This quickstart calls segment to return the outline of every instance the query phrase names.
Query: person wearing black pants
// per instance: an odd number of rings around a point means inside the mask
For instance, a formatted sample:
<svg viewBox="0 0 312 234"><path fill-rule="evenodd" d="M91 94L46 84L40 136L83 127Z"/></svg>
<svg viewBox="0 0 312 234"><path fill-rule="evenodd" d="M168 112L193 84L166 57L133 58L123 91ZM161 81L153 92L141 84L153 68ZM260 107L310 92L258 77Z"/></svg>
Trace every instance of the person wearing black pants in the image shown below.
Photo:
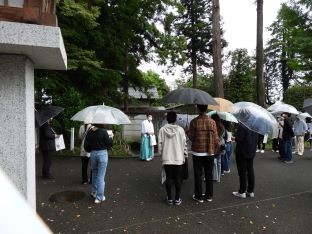
<svg viewBox="0 0 312 234"><path fill-rule="evenodd" d="M42 152L43 160L42 173L42 177L45 179L54 179L53 175L50 173L50 169L52 164L52 158L55 152L56 152L55 139L56 135L51 126L50 125L50 119L47 123L43 124L40 128L40 138L39 145Z"/></svg>
<svg viewBox="0 0 312 234"><path fill-rule="evenodd" d="M179 200L181 196L180 197L181 193L182 177L182 170L183 166L181 165L164 165L164 167L166 174L166 180L165 185L166 187L167 197L172 198L171 188L173 184L174 186L175 184L175 201Z"/></svg>
<svg viewBox="0 0 312 234"><path fill-rule="evenodd" d="M81 125L79 131L79 138L81 141L81 147L80 151L81 161L81 174L82 184L87 184L88 182L88 166L90 157L90 153L86 152L84 148L84 140L91 126L90 124L83 124L85 125ZM89 183L92 183L92 173L90 170L90 179Z"/></svg>
<svg viewBox="0 0 312 234"><path fill-rule="evenodd" d="M237 130L237 134L235 139L237 143L236 148L236 161L239 178L240 185L238 191L232 193L235 197L246 198L246 195L250 197L254 197L255 178L254 173L253 164L253 160L255 156L258 138L258 134L250 130L242 124L240 124Z"/></svg>
<svg viewBox="0 0 312 234"><path fill-rule="evenodd" d="M263 142L264 140L264 135L259 134L258 139L258 147L256 152L259 152L264 153L265 147L265 143Z"/></svg>

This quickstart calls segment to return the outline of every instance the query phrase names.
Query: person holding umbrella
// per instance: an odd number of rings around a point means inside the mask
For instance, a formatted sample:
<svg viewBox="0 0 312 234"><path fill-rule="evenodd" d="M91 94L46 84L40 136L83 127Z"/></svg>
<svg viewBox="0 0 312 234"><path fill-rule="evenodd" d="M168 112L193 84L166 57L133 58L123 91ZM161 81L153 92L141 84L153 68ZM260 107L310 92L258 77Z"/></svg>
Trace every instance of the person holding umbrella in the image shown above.
<svg viewBox="0 0 312 234"><path fill-rule="evenodd" d="M104 195L105 187L105 178L106 170L108 162L108 151L112 146L112 139L109 135L103 124L93 124L93 125L88 132L85 138L84 145L85 151L91 153L91 158L92 180L92 189L91 196L95 199L94 202L96 204L102 203L106 199Z"/></svg>
<svg viewBox="0 0 312 234"><path fill-rule="evenodd" d="M191 149L193 157L194 178L195 184L195 193L192 198L197 202L202 203L206 200L206 201L211 202L213 197L213 176L214 156L216 153L219 140L217 128L215 121L210 118L206 113L207 109L207 105L197 104L199 115L190 122L189 130L186 132L189 138L192 143ZM204 195L202 189L202 172L204 168L206 188Z"/></svg>
<svg viewBox="0 0 312 234"><path fill-rule="evenodd" d="M258 139L259 134L249 129L241 123L239 123L235 139L236 143L236 151L235 149L237 169L239 176L239 181L240 183L239 190L232 193L235 196L241 198L246 198L246 195L250 197L254 197L255 176L254 175L253 161L256 154L257 145Z"/></svg>
<svg viewBox="0 0 312 234"><path fill-rule="evenodd" d="M281 126L283 129L282 135L284 150L285 158L284 162L287 163L293 163L292 156L292 138L294 137L294 133L291 125L288 118L292 115L288 113L283 113L282 116L284 118L284 122Z"/></svg>
<svg viewBox="0 0 312 234"><path fill-rule="evenodd" d="M56 136L55 132L50 125L52 119L50 119L40 127L40 135L39 146L42 152L43 160L42 171L42 175L43 179L54 179L54 176L50 173L50 169L52 164L52 158L56 150L55 140Z"/></svg>

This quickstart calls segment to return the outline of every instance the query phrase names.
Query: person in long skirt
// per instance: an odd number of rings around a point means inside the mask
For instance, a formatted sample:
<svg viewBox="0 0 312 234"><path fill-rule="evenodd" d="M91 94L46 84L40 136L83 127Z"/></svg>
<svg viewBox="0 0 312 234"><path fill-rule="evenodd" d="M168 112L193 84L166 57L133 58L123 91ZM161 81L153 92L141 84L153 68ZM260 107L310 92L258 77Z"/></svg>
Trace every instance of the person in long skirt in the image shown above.
<svg viewBox="0 0 312 234"><path fill-rule="evenodd" d="M140 155L140 159L142 160L149 161L153 159L154 153L155 138L154 131L154 127L152 121L152 115L150 114L146 114L147 119L144 120L141 125L141 140Z"/></svg>

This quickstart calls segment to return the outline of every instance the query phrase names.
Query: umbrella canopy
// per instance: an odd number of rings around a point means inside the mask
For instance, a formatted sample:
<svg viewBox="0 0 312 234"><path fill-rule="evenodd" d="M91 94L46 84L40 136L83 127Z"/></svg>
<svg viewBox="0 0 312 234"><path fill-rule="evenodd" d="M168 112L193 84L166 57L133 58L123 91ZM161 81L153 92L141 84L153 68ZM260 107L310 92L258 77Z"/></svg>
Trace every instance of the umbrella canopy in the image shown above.
<svg viewBox="0 0 312 234"><path fill-rule="evenodd" d="M218 115L220 118L221 119L225 121L231 122L238 123L238 121L236 117L232 114L228 112L218 112L214 110L207 113L208 116L212 116L214 114L218 114Z"/></svg>
<svg viewBox="0 0 312 234"><path fill-rule="evenodd" d="M299 114L299 113L296 108L288 104L287 104L280 102L278 103L276 103L270 106L267 110L275 114L280 114L286 112L286 113L295 114L295 115Z"/></svg>
<svg viewBox="0 0 312 234"><path fill-rule="evenodd" d="M215 105L210 105L209 104L208 109L213 110L215 110L219 112L226 112L230 111L231 107L233 104L232 102L226 99L216 97L216 98L213 99L219 104Z"/></svg>
<svg viewBox="0 0 312 234"><path fill-rule="evenodd" d="M211 95L204 91L198 89L190 88L181 88L172 91L167 94L163 99L164 103L169 103L190 104L194 104L209 105L209 104L213 105L217 105L217 103L213 98Z"/></svg>
<svg viewBox="0 0 312 234"><path fill-rule="evenodd" d="M114 125L127 124L131 124L131 122L126 114L120 110L116 108L108 106L102 105L97 105L95 106L89 106L78 112L70 119L72 120L79 121L83 121L84 123L97 124L110 124Z"/></svg>
<svg viewBox="0 0 312 234"><path fill-rule="evenodd" d="M245 125L245 126L251 130L263 135L268 134L273 132L277 125L277 122L273 115L267 111L267 110L256 104L249 102L240 102L233 104L231 112L238 120L240 122Z"/></svg>
<svg viewBox="0 0 312 234"><path fill-rule="evenodd" d="M35 126L38 127L42 126L45 123L50 119L55 117L61 112L65 109L63 108L58 106L54 106L50 105L51 106L44 107L44 108L37 111L35 109Z"/></svg>
<svg viewBox="0 0 312 234"><path fill-rule="evenodd" d="M304 102L303 106L304 110L308 112L308 113L312 115L312 98L307 98L309 99L305 99Z"/></svg>
<svg viewBox="0 0 312 234"><path fill-rule="evenodd" d="M305 120L307 118L312 118L312 117L309 113L305 112L304 113L300 113L298 116L299 118Z"/></svg>

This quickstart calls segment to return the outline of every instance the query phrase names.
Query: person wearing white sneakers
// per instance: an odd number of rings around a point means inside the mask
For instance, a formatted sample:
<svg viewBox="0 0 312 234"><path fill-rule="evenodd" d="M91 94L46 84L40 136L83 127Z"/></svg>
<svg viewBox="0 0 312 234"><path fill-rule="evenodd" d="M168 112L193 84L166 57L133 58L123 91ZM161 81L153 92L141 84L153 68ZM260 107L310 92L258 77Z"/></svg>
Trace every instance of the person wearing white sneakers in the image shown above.
<svg viewBox="0 0 312 234"><path fill-rule="evenodd" d="M236 157L236 161L239 178L240 185L239 190L232 193L235 197L246 198L246 195L250 197L254 197L255 176L254 175L253 161L256 154L257 145L258 137L258 133L252 131L247 128L243 124L239 123L235 139L236 141L236 151L235 149Z"/></svg>

